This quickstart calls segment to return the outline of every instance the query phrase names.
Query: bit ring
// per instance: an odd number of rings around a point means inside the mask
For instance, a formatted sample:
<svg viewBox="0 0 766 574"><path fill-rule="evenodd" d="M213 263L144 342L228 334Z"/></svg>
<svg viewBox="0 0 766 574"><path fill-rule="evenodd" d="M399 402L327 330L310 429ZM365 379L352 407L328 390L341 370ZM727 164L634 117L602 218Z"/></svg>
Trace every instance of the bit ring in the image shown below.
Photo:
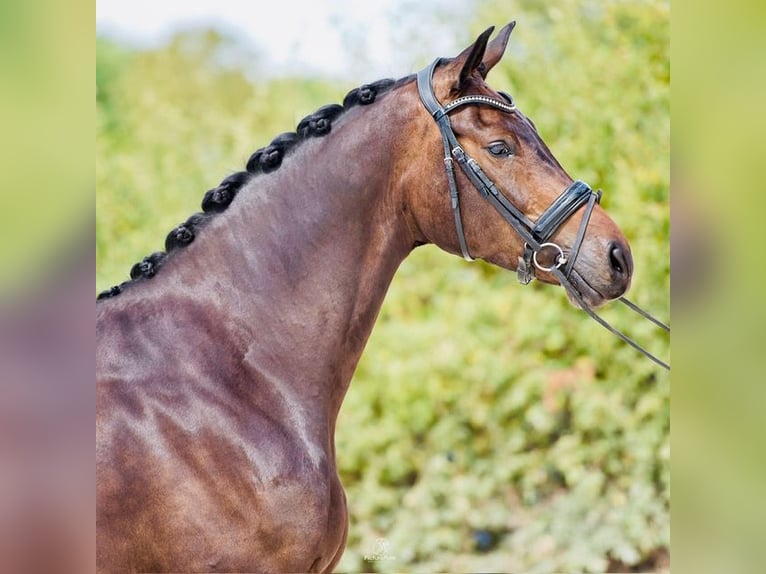
<svg viewBox="0 0 766 574"><path fill-rule="evenodd" d="M533 252L533 262L536 268L542 271L549 272L560 267L566 263L567 259L562 248L558 244L547 242L541 244L539 250ZM559 252L555 259L555 263L551 266L547 267L540 264L537 259L537 255L544 247L553 247Z"/></svg>

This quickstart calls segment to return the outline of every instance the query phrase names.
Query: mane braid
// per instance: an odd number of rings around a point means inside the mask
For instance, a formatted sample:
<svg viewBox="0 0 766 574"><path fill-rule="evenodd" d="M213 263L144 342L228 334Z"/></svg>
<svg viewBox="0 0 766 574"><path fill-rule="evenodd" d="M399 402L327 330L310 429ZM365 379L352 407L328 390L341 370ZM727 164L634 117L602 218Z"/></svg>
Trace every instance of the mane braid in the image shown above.
<svg viewBox="0 0 766 574"><path fill-rule="evenodd" d="M331 132L332 122L344 112L357 105L370 105L383 93L413 81L416 76L410 75L397 80L385 79L363 85L348 92L344 98L342 105L334 104L325 105L300 121L295 132L286 132L275 137L268 146L258 149L251 155L246 164L246 171L237 172L228 176L216 187L207 191L202 200L202 213L196 213L189 217L186 221L170 231L165 240L165 252L158 251L144 258L133 266L130 271L130 279L99 293L96 301L115 297L135 282L151 279L165 263L169 254L192 243L199 234L202 227L216 214L225 211L243 187L255 176L260 173L269 173L277 169L289 152L293 150L300 142L312 137L323 137Z"/></svg>

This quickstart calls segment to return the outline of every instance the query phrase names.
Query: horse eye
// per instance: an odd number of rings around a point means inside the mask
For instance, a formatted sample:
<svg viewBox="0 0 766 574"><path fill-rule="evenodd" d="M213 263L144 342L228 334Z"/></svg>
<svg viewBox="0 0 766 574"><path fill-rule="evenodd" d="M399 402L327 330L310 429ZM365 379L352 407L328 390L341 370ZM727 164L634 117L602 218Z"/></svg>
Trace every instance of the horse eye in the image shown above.
<svg viewBox="0 0 766 574"><path fill-rule="evenodd" d="M497 141L493 142L487 146L487 150L494 156L499 157L505 157L513 155L513 151L509 144L503 141Z"/></svg>

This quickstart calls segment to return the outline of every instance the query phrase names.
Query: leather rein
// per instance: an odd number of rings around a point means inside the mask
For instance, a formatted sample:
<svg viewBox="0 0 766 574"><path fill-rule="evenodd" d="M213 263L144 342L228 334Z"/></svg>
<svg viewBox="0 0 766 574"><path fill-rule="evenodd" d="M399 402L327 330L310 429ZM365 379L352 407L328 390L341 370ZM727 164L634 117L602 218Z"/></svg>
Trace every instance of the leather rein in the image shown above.
<svg viewBox="0 0 766 574"><path fill-rule="evenodd" d="M417 74L417 83L420 100L439 126L444 150L444 162L455 225L462 255L468 261L473 261L468 248L462 222L454 163L458 165L481 195L489 202L525 242L524 254L519 257L517 273L520 282L525 285L535 279L535 269L552 273L581 308L596 321L625 342L665 369L670 370L669 364L656 357L623 333L613 327L588 306L569 278L583 241L592 211L596 203L600 202L601 191L594 192L589 185L577 179L533 222L505 197L473 158L463 149L452 130L449 113L465 105L480 105L492 107L507 113L513 113L517 110L513 98L501 92L505 101L482 95L463 96L443 105L435 98L432 82L433 72L443 60L437 59ZM566 251L559 245L549 241L557 229L585 204L585 211L571 250ZM619 297L621 302L669 333L671 328L625 298ZM553 265L543 265L538 259L538 254L546 250L554 252Z"/></svg>

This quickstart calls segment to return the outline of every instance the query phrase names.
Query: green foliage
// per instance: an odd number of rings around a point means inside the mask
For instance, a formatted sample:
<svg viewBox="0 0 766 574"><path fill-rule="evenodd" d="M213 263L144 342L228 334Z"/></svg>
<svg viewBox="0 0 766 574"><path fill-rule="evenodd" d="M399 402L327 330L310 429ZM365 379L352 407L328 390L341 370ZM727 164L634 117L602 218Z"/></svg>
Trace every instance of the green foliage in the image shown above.
<svg viewBox="0 0 766 574"><path fill-rule="evenodd" d="M572 307L558 288L536 284L522 289L511 275L481 263L469 264L426 246L406 260L396 276L341 412L336 435L338 461L350 508L349 545L338 570L495 571L543 572L662 568L661 556L669 544L669 377ZM474 31L515 18L519 21L504 61L489 75L492 86L511 92L568 172L606 190L603 204L629 237L635 258L634 300L665 317L669 310L669 123L668 4L652 0L647 2L557 3L518 2L516 13L508 13L504 2L480 2ZM243 50L224 37L211 33L180 38L165 49L131 54L99 41L97 165L97 288L104 288L125 278L131 263L159 247L166 231L197 209L204 190L243 165L250 153L324 103L339 101L349 88L306 79L252 80L229 62L242 62ZM605 318L644 341L659 356L669 357L669 339L621 309L609 308ZM387 560L365 561L380 537L388 539ZM478 532L491 542L480 550Z"/></svg>

